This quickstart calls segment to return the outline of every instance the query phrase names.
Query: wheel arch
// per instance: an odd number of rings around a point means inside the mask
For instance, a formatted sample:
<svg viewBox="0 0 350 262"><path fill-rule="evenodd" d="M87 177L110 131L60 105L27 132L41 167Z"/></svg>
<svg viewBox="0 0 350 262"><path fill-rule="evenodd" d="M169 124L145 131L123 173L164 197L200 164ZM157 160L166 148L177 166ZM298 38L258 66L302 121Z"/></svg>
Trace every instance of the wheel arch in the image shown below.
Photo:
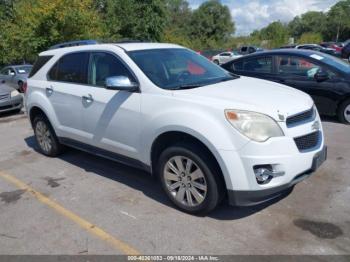
<svg viewBox="0 0 350 262"><path fill-rule="evenodd" d="M227 185L232 182L227 180L230 179L226 175L226 168L222 160L219 155L219 153L215 150L213 145L209 144L194 136L188 133L181 131L167 131L157 136L157 137L153 142L151 148L150 154L151 166L152 171L156 170L155 166L160 155L165 149L177 143L181 142L185 142L192 143L199 147L208 154L219 173L220 179L222 179L226 189L228 188Z"/></svg>

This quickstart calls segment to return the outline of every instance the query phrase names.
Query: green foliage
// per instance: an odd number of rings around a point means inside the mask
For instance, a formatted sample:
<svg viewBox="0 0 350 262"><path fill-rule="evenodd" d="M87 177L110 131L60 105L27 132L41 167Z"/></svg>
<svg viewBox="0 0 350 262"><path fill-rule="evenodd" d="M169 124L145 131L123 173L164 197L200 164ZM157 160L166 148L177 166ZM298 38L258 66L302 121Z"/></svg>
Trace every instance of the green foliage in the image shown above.
<svg viewBox="0 0 350 262"><path fill-rule="evenodd" d="M303 33L299 39L298 43L301 44L319 43L321 43L323 40L322 35L319 33L314 33L310 32L308 33Z"/></svg>
<svg viewBox="0 0 350 262"><path fill-rule="evenodd" d="M327 19L326 14L325 14L321 12L310 11L300 16L295 17L289 24L289 29L292 36L296 38L300 38L302 34L307 33L321 33L325 30L326 20Z"/></svg>
<svg viewBox="0 0 350 262"><path fill-rule="evenodd" d="M228 7L223 5L217 0L210 0L210 1L203 3L198 9L194 10L189 26L190 28L190 38L198 40L201 47L211 47L211 48L224 43L226 41L234 34L235 30L234 24Z"/></svg>
<svg viewBox="0 0 350 262"><path fill-rule="evenodd" d="M327 14L327 25L326 23L327 28L325 34L324 32L324 36L335 41L343 40L343 41L347 40L350 36L350 0L343 0L345 1L340 1L332 7L328 13Z"/></svg>
<svg viewBox="0 0 350 262"><path fill-rule="evenodd" d="M258 38L258 39L267 41L267 46L270 48L274 48L279 47L287 43L288 41L289 36L289 32L287 26L283 24L279 21L277 21L270 24L266 27L260 30L261 31L256 31L251 34L252 37Z"/></svg>
<svg viewBox="0 0 350 262"><path fill-rule="evenodd" d="M147 40L159 41L161 39L166 22L166 7L164 1L160 0L108 0L106 8L106 24L109 34L109 38L112 40L116 40L120 38Z"/></svg>

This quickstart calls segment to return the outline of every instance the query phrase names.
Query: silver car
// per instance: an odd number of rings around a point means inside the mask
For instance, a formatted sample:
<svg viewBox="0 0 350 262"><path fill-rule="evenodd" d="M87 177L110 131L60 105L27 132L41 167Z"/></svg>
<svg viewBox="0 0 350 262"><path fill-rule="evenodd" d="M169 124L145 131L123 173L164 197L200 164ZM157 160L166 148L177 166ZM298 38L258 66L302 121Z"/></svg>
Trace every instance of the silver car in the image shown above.
<svg viewBox="0 0 350 262"><path fill-rule="evenodd" d="M24 82L26 82L28 76L32 68L32 65L11 65L13 66L8 66L1 69L0 74L0 83L2 84L6 84L16 89L20 92L23 92L23 86Z"/></svg>
<svg viewBox="0 0 350 262"><path fill-rule="evenodd" d="M23 106L23 96L15 89L5 84L0 84L0 113L2 113L12 111L16 111L20 112Z"/></svg>

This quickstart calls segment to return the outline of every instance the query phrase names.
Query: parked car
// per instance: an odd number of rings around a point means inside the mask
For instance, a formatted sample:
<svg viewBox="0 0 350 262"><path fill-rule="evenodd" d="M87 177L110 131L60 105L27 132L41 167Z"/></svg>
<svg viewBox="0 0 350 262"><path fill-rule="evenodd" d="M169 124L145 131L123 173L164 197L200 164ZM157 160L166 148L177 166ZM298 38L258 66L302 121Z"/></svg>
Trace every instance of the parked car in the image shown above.
<svg viewBox="0 0 350 262"><path fill-rule="evenodd" d="M242 46L241 48L240 46L238 53L241 55L245 55L257 52L259 52L263 51L263 49L255 46Z"/></svg>
<svg viewBox="0 0 350 262"><path fill-rule="evenodd" d="M16 89L20 92L23 92L23 85L26 81L29 74L32 68L32 65L10 65L12 66L7 66L0 70L0 82L4 84L5 83L10 86Z"/></svg>
<svg viewBox="0 0 350 262"><path fill-rule="evenodd" d="M344 48L343 46L341 56L343 59L347 59L350 64L350 40L349 40L344 43Z"/></svg>
<svg viewBox="0 0 350 262"><path fill-rule="evenodd" d="M296 48L299 49L303 49L316 51L324 53L337 57L341 57L341 55L340 51L336 51L336 49L332 48L325 48L319 45L315 44L304 44L302 45L297 45Z"/></svg>
<svg viewBox="0 0 350 262"><path fill-rule="evenodd" d="M17 112L15 111L20 112L23 106L23 98L16 89L12 88L5 84L0 84L0 113L3 113L12 111Z"/></svg>
<svg viewBox="0 0 350 262"><path fill-rule="evenodd" d="M205 57L209 60L212 61L213 56L214 56L222 52L225 52L225 50L219 49L212 49L208 50L198 51L197 53Z"/></svg>
<svg viewBox="0 0 350 262"><path fill-rule="evenodd" d="M277 50L253 54L222 65L222 67L231 72L240 75L264 79L284 84L298 89L307 93L312 96L320 113L324 115L336 115L342 123L350 124L350 65L343 61L332 56L325 54L308 50L282 49Z"/></svg>
<svg viewBox="0 0 350 262"><path fill-rule="evenodd" d="M212 61L216 64L220 65L221 64L226 63L235 59L242 56L243 55L238 54L238 52L234 51L230 52L223 52L217 55L212 57Z"/></svg>
<svg viewBox="0 0 350 262"><path fill-rule="evenodd" d="M320 166L326 157L323 132L318 113L310 96L302 92L279 84L251 78L234 76L195 52L177 45L153 43L115 43L54 49L41 53L28 80L26 95L26 108L40 149L43 154L52 157L62 153L63 145L67 145L146 170L159 178L166 194L181 210L191 213L206 213L215 208L226 195L233 205L251 205L272 199L306 178Z"/></svg>
<svg viewBox="0 0 350 262"><path fill-rule="evenodd" d="M342 43L330 42L324 42L319 45L325 48L330 48L335 50L340 53L341 53L342 47L344 47L340 44Z"/></svg>

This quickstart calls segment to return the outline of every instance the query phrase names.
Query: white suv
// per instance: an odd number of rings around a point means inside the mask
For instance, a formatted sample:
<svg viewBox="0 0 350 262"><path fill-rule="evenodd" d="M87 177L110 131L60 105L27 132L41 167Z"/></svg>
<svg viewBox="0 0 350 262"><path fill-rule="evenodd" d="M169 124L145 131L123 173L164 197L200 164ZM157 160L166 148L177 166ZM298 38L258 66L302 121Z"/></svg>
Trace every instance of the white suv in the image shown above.
<svg viewBox="0 0 350 262"><path fill-rule="evenodd" d="M320 118L312 100L307 94L279 84L257 79L232 75L203 57L190 50L177 45L152 43L121 43L117 44L98 44L54 49L41 53L28 80L28 88L26 94L26 106L36 139L43 154L53 157L61 153L64 145L76 148L146 170L159 177L164 190L168 196L181 210L191 213L206 213L214 209L226 196L232 205L251 205L265 201L280 195L307 177L319 167L326 158L326 150Z"/></svg>

